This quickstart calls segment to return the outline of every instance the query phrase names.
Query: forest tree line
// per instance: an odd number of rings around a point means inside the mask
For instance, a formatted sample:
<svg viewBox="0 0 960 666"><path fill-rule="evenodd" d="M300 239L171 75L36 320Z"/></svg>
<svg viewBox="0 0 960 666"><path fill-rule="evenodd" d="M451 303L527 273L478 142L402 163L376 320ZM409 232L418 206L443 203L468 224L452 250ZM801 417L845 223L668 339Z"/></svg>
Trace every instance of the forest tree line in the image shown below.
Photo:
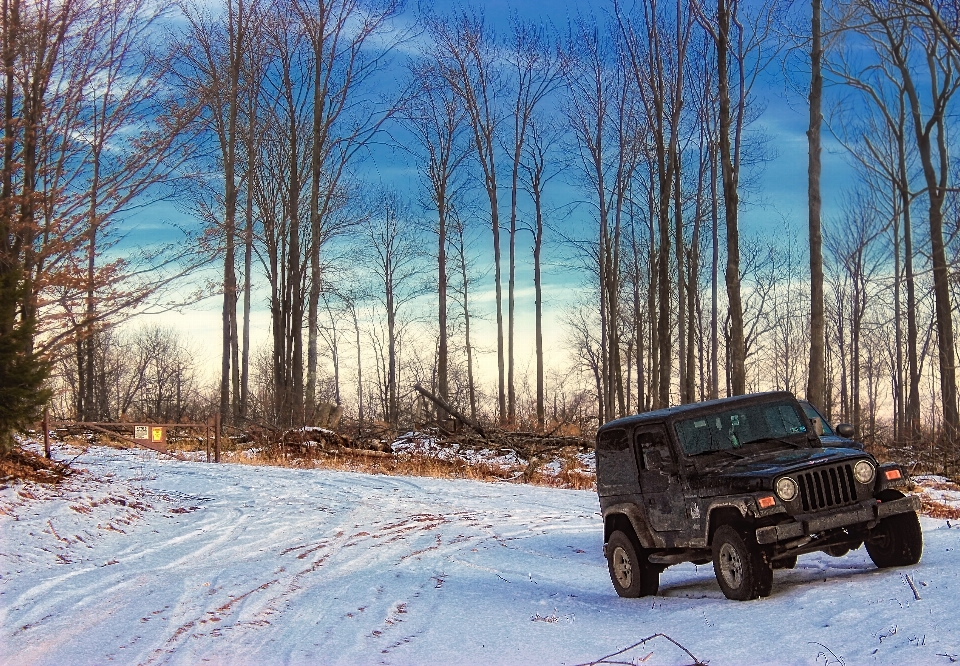
<svg viewBox="0 0 960 666"><path fill-rule="evenodd" d="M86 420L144 417L168 408L122 395L161 329L122 334L116 329L140 311L175 307L215 289L222 305L219 386L180 392L172 418L203 418L215 409L227 423L310 424L323 403L343 404L357 422L408 423L426 418L411 386L420 383L473 418L510 427L551 430L569 421L585 429L629 413L757 390L786 389L811 399L836 420L852 422L867 442L937 440L953 453L958 425L954 321L960 204L952 134L960 58L960 4L955 0L739 1L613 2L555 25L456 5L445 12L415 11L398 0L227 0L216 3L68 0L3 0L4 153L0 221L0 383L25 416L54 390L61 415ZM807 233L795 238L760 186L781 138L765 131L765 106L774 94L809 112L807 185ZM824 214L820 189L824 142L841 150L850 176L840 205ZM196 221L174 243L142 220L162 202ZM270 309L269 343L261 350L251 344L251 313L261 299ZM580 287L566 290L562 303L545 302L552 281L574 270ZM518 330L518 301L533 288L534 335ZM488 343L496 357L496 382L488 386L478 378ZM544 349L544 329L564 329L565 349ZM743 215L769 216L759 232L742 232ZM209 282L195 295L179 287L199 274ZM489 317L496 342L479 339L476 327ZM534 350L529 373L518 351L531 336ZM409 180L382 176L399 162Z"/></svg>

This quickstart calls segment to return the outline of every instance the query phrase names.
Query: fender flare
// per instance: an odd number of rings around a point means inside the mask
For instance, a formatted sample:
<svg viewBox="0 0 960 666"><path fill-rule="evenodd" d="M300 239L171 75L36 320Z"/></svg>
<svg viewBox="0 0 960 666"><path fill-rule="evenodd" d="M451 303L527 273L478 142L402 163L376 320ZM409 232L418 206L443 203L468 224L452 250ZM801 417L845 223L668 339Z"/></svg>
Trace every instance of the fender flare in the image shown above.
<svg viewBox="0 0 960 666"><path fill-rule="evenodd" d="M735 496L720 498L707 506L707 519L705 524L704 543L705 547L709 546L711 541L711 536L718 526L715 522L716 520L715 516L721 511L727 509L736 511L742 519L746 519L755 515L755 499L751 496Z"/></svg>
<svg viewBox="0 0 960 666"><path fill-rule="evenodd" d="M604 543L609 533L608 525L617 516L623 516L629 521L640 544L644 549L662 548L666 547L666 543L662 536L650 528L642 511L634 502L623 502L608 507L603 511L604 531Z"/></svg>

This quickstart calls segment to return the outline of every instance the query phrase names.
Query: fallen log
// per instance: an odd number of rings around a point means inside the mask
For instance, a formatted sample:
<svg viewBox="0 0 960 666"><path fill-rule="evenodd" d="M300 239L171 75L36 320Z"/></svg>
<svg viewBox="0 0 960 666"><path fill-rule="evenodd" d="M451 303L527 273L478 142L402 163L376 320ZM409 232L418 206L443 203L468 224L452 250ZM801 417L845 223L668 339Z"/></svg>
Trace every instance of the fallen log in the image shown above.
<svg viewBox="0 0 960 666"><path fill-rule="evenodd" d="M457 410L445 400L439 397L434 395L419 384L417 384L413 387L422 395L433 402L445 411L462 423L472 429L485 439L488 438L483 428Z"/></svg>

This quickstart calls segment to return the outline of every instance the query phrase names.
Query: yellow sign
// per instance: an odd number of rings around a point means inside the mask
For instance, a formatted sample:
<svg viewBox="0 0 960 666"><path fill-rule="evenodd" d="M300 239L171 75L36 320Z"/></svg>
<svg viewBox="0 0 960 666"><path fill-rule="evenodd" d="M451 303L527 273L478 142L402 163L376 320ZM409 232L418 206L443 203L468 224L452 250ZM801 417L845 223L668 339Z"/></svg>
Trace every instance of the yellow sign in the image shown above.
<svg viewBox="0 0 960 666"><path fill-rule="evenodd" d="M163 442L163 427L152 427L152 441L156 443L157 442Z"/></svg>

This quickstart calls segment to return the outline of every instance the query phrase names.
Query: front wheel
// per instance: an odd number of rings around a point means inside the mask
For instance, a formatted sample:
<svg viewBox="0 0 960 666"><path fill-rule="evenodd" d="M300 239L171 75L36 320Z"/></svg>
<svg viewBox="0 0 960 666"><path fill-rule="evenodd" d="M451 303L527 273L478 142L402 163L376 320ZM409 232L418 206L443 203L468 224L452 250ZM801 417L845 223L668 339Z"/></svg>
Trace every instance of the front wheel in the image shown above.
<svg viewBox="0 0 960 666"><path fill-rule="evenodd" d="M713 544L713 558L715 575L723 593L729 599L742 601L769 596L772 586L772 567L764 558L758 545L731 526L723 525L715 532Z"/></svg>
<svg viewBox="0 0 960 666"><path fill-rule="evenodd" d="M612 582L619 596L629 598L655 595L659 587L659 569L647 561L645 557L641 558L640 553L632 540L624 533L616 530L611 536L608 543L608 567Z"/></svg>
<svg viewBox="0 0 960 666"><path fill-rule="evenodd" d="M915 565L920 560L923 547L922 532L916 512L911 511L906 513L892 515L882 519L871 532L865 543L867 551L874 563L880 568Z"/></svg>

